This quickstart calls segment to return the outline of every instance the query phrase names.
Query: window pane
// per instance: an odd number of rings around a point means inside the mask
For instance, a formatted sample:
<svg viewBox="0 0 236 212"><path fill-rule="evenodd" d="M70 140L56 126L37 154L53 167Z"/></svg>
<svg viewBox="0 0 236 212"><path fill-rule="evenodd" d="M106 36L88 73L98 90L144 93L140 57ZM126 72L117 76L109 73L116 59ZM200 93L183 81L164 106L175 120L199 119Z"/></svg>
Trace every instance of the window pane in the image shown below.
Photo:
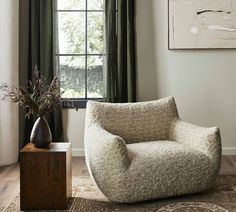
<svg viewBox="0 0 236 212"><path fill-rule="evenodd" d="M74 53L83 54L85 53L85 13L83 12L74 13L68 12L59 12L58 15L59 27L58 25L59 35L59 53L62 54L76 54Z"/></svg>
<svg viewBox="0 0 236 212"><path fill-rule="evenodd" d="M85 10L85 0L58 0L58 10Z"/></svg>
<svg viewBox="0 0 236 212"><path fill-rule="evenodd" d="M60 56L60 70L61 88L64 93L63 92L62 98L85 98L85 57L81 56Z"/></svg>
<svg viewBox="0 0 236 212"><path fill-rule="evenodd" d="M88 10L103 10L104 6L103 8L104 3L104 0L88 0Z"/></svg>
<svg viewBox="0 0 236 212"><path fill-rule="evenodd" d="M88 98L101 98L103 95L103 56L88 56L88 67L87 78L88 94Z"/></svg>
<svg viewBox="0 0 236 212"><path fill-rule="evenodd" d="M103 13L101 12L88 12L88 52L89 54L94 53L100 54L103 53L103 40L104 34L103 36L104 26Z"/></svg>

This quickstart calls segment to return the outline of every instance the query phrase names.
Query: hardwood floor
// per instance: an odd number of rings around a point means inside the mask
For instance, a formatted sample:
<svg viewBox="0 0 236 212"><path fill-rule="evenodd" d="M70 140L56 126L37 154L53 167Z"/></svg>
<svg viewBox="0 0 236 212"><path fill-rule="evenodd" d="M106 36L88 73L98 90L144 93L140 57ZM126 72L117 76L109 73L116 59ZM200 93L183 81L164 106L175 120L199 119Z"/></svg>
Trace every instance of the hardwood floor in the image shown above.
<svg viewBox="0 0 236 212"><path fill-rule="evenodd" d="M0 167L0 211L4 211L2 207L8 203L15 195L14 191L15 191L18 186L19 188L19 163L11 165L10 166Z"/></svg>
<svg viewBox="0 0 236 212"><path fill-rule="evenodd" d="M222 158L221 165L220 174L223 175L236 175L236 156L223 156Z"/></svg>
<svg viewBox="0 0 236 212"><path fill-rule="evenodd" d="M9 166L1 167L0 168L0 211L2 211L3 210L2 205L6 205L14 196L14 192L19 185L19 164L17 163ZM223 156L222 159L220 174L223 175L236 175L236 156ZM72 164L72 175L75 176L89 176L86 166L85 162L84 157L73 157Z"/></svg>

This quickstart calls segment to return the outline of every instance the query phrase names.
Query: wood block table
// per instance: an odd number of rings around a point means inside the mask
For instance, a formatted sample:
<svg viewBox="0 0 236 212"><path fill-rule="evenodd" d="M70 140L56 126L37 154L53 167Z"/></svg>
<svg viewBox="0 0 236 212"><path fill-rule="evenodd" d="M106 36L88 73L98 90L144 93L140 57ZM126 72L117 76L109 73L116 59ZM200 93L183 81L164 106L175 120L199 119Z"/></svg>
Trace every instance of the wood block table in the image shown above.
<svg viewBox="0 0 236 212"><path fill-rule="evenodd" d="M21 210L61 210L66 209L68 201L68 197L72 197L72 186L71 143L51 143L48 148L36 148L33 144L29 143L21 150L20 155L20 200Z"/></svg>

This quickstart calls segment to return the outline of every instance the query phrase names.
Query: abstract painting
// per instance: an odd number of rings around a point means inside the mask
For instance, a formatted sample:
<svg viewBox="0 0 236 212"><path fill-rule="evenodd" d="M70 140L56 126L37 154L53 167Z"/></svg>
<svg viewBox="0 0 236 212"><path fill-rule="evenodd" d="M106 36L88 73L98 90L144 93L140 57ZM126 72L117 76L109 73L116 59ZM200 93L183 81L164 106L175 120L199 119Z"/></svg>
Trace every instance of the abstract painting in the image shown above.
<svg viewBox="0 0 236 212"><path fill-rule="evenodd" d="M212 49L227 48L236 48L236 0L169 0L169 49L207 49L214 48Z"/></svg>

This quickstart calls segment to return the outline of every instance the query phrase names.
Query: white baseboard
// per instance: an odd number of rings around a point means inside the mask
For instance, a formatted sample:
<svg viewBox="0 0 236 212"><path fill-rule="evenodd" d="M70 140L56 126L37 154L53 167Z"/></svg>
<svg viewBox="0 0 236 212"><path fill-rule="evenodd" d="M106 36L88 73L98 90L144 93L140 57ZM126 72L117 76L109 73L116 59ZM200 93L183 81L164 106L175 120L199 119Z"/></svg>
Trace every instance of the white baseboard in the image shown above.
<svg viewBox="0 0 236 212"><path fill-rule="evenodd" d="M236 147L223 147L222 150L222 154L225 155L236 155ZM72 156L82 156L86 155L84 153L84 149L80 148L73 148L72 151Z"/></svg>
<svg viewBox="0 0 236 212"><path fill-rule="evenodd" d="M236 147L223 147L222 150L222 154L225 155L236 155Z"/></svg>
<svg viewBox="0 0 236 212"><path fill-rule="evenodd" d="M8 161L0 162L0 167L3 166L7 166L15 163L19 160L17 159L16 159L12 161Z"/></svg>
<svg viewBox="0 0 236 212"><path fill-rule="evenodd" d="M72 148L72 156L84 156L85 154L84 153L84 149L82 148Z"/></svg>

